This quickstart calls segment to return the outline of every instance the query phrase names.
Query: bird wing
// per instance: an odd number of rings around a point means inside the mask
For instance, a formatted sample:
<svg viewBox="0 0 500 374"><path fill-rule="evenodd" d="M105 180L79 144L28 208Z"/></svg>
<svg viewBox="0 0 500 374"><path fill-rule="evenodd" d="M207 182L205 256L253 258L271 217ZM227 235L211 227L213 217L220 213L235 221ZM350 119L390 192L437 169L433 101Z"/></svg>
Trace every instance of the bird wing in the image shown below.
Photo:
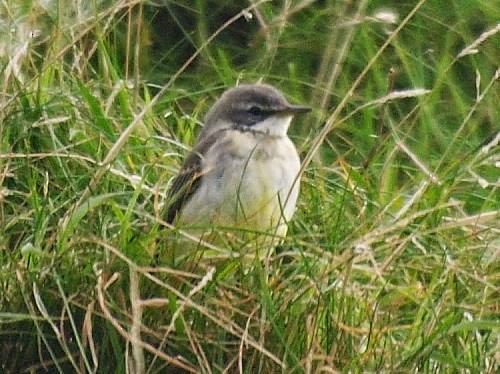
<svg viewBox="0 0 500 374"><path fill-rule="evenodd" d="M218 131L200 140L193 150L186 159L178 175L174 180L168 194L168 198L169 202L166 217L166 222L172 224L183 207L195 193L199 188L203 176L207 171L202 169L202 163L204 156L220 136L220 131Z"/></svg>

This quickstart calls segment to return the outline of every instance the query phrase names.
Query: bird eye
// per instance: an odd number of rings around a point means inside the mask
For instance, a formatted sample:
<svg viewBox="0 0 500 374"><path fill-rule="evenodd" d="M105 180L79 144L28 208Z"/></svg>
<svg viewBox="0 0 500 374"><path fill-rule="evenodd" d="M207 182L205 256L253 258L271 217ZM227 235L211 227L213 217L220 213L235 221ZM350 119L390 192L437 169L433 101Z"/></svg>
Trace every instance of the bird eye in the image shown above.
<svg viewBox="0 0 500 374"><path fill-rule="evenodd" d="M263 110L260 108L256 106L252 106L247 112L255 116L261 116L263 114Z"/></svg>

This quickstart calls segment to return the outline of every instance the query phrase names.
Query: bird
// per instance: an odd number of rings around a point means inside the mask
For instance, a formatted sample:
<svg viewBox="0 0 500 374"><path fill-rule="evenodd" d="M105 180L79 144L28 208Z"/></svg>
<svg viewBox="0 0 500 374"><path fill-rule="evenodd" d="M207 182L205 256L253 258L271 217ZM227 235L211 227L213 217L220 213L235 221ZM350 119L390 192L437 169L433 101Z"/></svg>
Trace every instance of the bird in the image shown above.
<svg viewBox="0 0 500 374"><path fill-rule="evenodd" d="M294 214L299 193L300 181L298 176L300 169L300 159L297 151L287 133L293 117L312 110L306 106L290 104L279 90L268 84L253 84L241 84L224 92L207 113L202 130L192 151L185 160L178 175L174 178L167 195L167 206L164 218L167 223L193 234L201 241L234 246L238 241L240 252L253 257L257 247L262 247L267 254L286 235L288 222ZM178 252L186 252L183 245L179 245Z"/></svg>

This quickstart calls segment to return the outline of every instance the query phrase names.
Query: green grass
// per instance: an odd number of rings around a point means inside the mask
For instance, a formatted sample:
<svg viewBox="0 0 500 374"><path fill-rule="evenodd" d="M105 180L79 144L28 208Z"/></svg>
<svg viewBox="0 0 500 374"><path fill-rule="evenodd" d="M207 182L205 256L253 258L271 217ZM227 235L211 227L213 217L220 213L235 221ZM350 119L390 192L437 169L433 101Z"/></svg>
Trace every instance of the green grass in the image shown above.
<svg viewBox="0 0 500 374"><path fill-rule="evenodd" d="M11 1L0 4L0 315L0 366L2 372L263 372L496 372L499 368L500 195L498 190L499 136L498 8L493 0L437 2L325 1L261 2L242 14L242 5L224 1L169 2L165 5L83 2L77 10L72 3ZM238 81L253 82L261 79L283 90L291 102L312 105L313 113L295 120L290 133L304 161L301 195L287 238L268 264L242 264L236 259L186 270L186 266L151 268L151 256L156 248L179 250L179 235L162 221L166 190L196 138L204 114L220 94Z"/></svg>

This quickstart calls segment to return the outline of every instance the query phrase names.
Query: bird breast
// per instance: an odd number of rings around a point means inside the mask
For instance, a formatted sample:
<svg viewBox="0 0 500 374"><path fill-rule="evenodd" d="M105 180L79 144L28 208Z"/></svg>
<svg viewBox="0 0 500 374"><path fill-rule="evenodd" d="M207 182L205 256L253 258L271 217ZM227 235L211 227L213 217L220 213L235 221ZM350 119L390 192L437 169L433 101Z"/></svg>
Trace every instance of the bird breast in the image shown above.
<svg viewBox="0 0 500 374"><path fill-rule="evenodd" d="M181 214L181 222L191 224L227 225L266 230L276 228L291 218L294 212L299 189L299 181L297 177L300 167L300 161L294 145L287 136L270 136L263 133L248 131L229 130L208 150L202 163L202 180L198 190L186 205Z"/></svg>

